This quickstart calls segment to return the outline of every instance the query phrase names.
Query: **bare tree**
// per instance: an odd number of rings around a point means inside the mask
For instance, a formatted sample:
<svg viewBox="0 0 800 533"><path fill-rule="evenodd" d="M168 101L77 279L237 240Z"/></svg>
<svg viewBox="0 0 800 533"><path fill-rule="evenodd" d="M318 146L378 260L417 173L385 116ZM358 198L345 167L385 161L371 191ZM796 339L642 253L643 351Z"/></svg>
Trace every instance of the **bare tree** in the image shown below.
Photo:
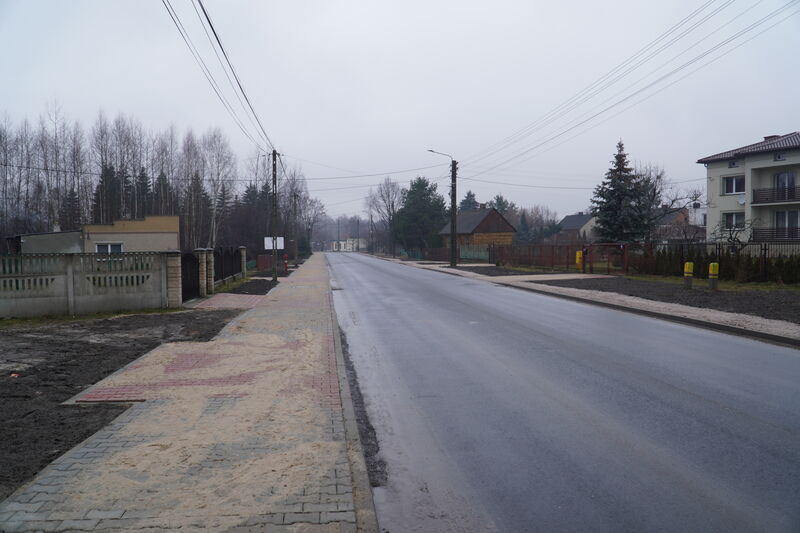
<svg viewBox="0 0 800 533"><path fill-rule="evenodd" d="M369 193L366 200L367 209L375 213L387 232L392 255L396 255L395 244L395 225L397 213L401 207L402 201L402 190L399 184L387 176L384 181L379 184L375 190L370 189Z"/></svg>

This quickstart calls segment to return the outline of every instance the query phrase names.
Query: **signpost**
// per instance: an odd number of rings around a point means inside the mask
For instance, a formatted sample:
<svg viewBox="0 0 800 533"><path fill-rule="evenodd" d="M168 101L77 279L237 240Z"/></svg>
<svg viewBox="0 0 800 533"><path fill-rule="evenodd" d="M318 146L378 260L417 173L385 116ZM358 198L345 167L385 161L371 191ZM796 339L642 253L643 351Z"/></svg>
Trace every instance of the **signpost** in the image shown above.
<svg viewBox="0 0 800 533"><path fill-rule="evenodd" d="M285 248L284 243L284 237L276 237L270 236L264 238L264 250L273 250L273 242L275 242L275 250L282 250Z"/></svg>

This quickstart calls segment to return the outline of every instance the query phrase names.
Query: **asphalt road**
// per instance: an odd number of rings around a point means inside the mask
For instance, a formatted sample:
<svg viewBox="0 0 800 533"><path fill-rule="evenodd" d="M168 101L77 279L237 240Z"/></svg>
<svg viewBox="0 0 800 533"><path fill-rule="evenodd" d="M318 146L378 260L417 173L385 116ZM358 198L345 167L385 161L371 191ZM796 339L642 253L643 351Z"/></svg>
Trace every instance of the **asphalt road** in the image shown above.
<svg viewBox="0 0 800 533"><path fill-rule="evenodd" d="M800 351L659 320L405 266L357 254L328 253L335 306L389 470L389 485L374 491L382 531L544 531L800 531Z"/></svg>

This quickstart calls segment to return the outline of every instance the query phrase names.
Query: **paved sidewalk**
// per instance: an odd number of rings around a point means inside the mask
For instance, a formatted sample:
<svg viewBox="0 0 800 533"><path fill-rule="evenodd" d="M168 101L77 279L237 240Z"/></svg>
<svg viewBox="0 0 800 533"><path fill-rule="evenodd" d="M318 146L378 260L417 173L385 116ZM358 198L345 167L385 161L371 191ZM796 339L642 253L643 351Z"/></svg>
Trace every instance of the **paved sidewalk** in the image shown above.
<svg viewBox="0 0 800 533"><path fill-rule="evenodd" d="M266 531L353 532L357 531L351 471L340 394L328 274L323 255L315 254L303 267L258 301L248 302L255 306L229 323L217 338L207 343L176 343L162 345L73 399L77 402L121 401L137 403L111 424L49 465L32 481L0 504L0 531Z"/></svg>
<svg viewBox="0 0 800 533"><path fill-rule="evenodd" d="M601 275L579 274L547 274L527 276L487 276L468 271L449 268L448 264L431 264L427 262L401 261L396 259L384 258L384 259L419 268L441 272L556 296L566 297L574 300L620 308L716 329L795 345L800 344L800 327L796 324L785 321L768 319L756 316L695 307L680 304L668 303L615 293L541 284L535 282L559 279L583 279L591 277L608 277Z"/></svg>

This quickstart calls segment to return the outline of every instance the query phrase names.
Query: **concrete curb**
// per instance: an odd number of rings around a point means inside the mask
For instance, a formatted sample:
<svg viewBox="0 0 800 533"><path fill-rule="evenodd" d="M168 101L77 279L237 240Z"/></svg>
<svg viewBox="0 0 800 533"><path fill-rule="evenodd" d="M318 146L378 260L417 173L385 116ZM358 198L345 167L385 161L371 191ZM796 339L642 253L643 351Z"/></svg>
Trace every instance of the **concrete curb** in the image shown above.
<svg viewBox="0 0 800 533"><path fill-rule="evenodd" d="M758 340L789 347L800 348L800 339L793 338L707 321L633 307L560 293L543 290L534 287L522 286L517 282L506 282L489 280L477 277L467 276L454 272L422 267L404 262L396 261L390 261L403 265L479 281L483 281L503 286L569 300L590 305L594 305L670 321Z"/></svg>
<svg viewBox="0 0 800 533"><path fill-rule="evenodd" d="M800 339L791 338L748 329L676 315L632 307L559 293L542 290L536 288L495 282L500 285L518 289L570 300L581 303L589 304L666 320L731 334L755 339L786 346L800 348Z"/></svg>
<svg viewBox="0 0 800 533"><path fill-rule="evenodd" d="M360 440L354 406L351 395L341 343L340 330L334 306L332 292L329 288L328 294L330 302L337 370L349 461L351 468L353 499L356 517L357 531L361 533L378 533L379 529L364 453Z"/></svg>

